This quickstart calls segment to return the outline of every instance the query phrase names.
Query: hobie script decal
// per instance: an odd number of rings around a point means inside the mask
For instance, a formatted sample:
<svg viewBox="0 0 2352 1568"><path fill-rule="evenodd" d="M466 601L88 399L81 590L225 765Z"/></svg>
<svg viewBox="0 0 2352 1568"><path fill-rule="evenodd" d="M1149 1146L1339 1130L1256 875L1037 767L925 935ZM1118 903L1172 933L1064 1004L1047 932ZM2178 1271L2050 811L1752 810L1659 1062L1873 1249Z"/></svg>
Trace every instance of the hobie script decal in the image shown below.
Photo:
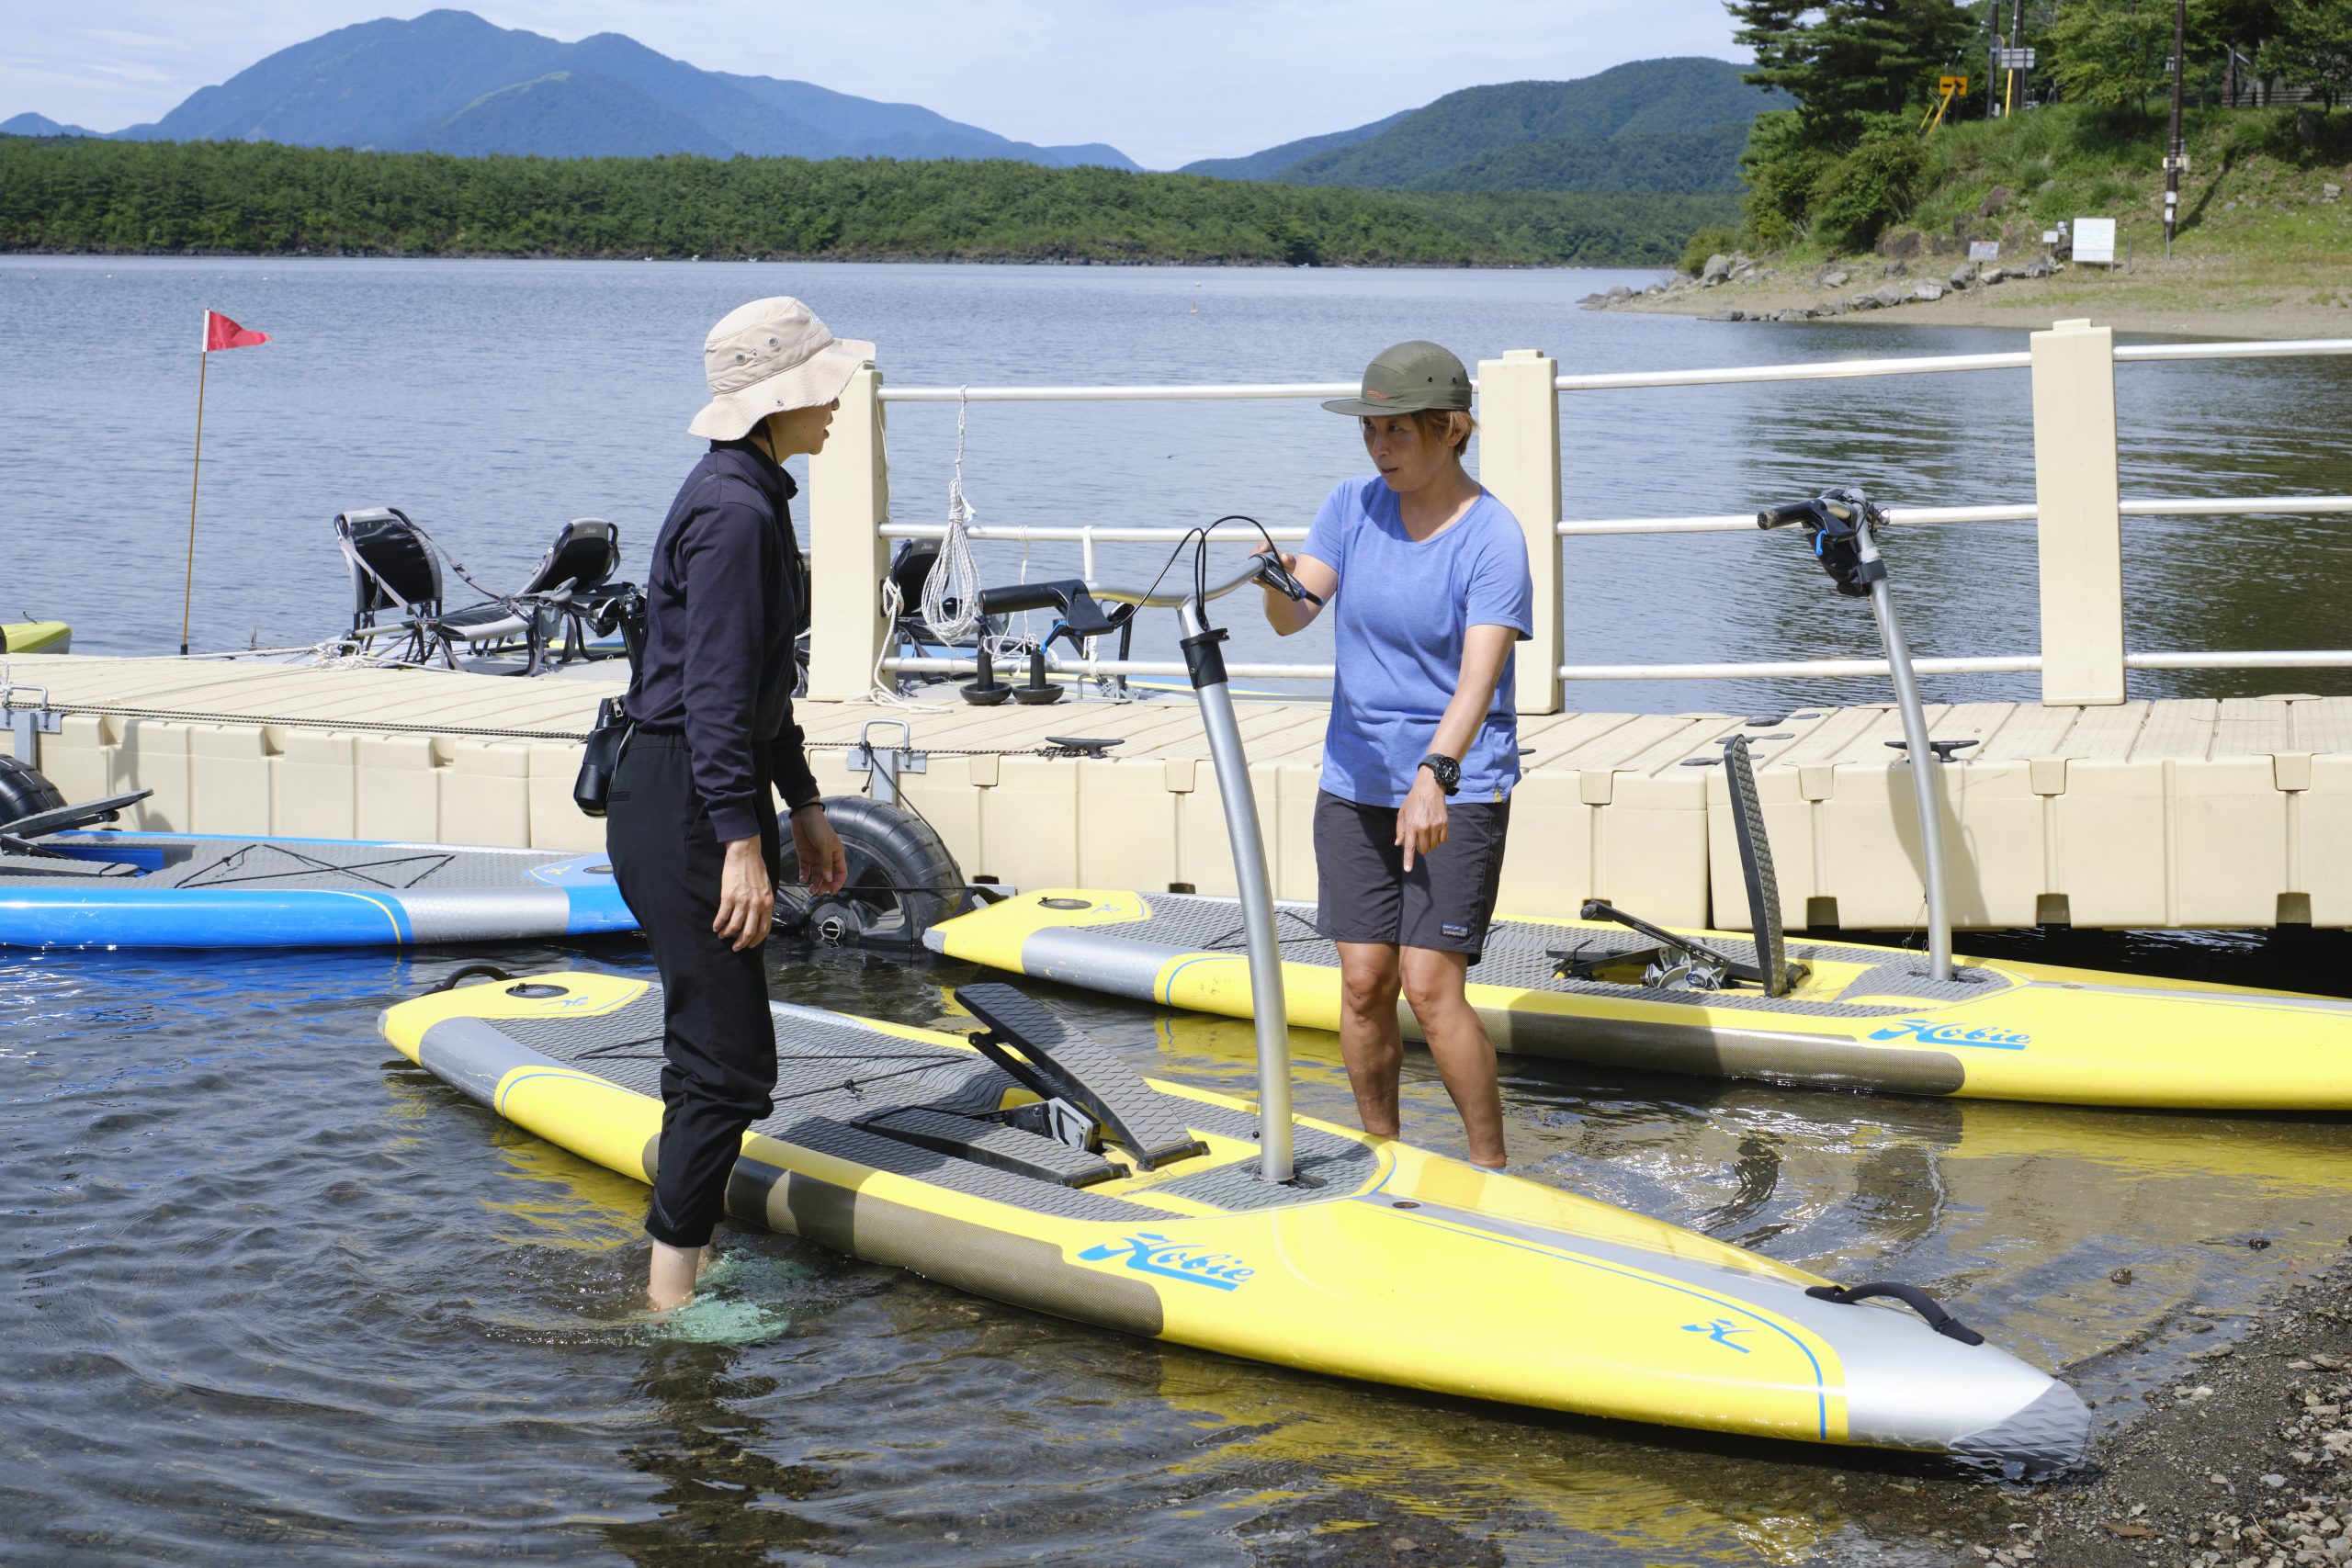
<svg viewBox="0 0 2352 1568"><path fill-rule="evenodd" d="M1254 1270L1231 1255L1203 1250L1149 1233L1138 1233L1114 1244L1097 1244L1080 1252L1080 1259L1091 1261L1122 1260L1128 1269L1197 1283L1229 1292L1254 1275Z"/></svg>
<svg viewBox="0 0 2352 1568"><path fill-rule="evenodd" d="M1989 1027L1966 1029L1954 1025L1940 1025L1926 1019L1908 1019L1873 1032L1868 1038L1877 1041L1891 1040L1908 1036L1925 1044L1966 1045L2002 1049L2022 1049L2030 1043L2031 1035Z"/></svg>

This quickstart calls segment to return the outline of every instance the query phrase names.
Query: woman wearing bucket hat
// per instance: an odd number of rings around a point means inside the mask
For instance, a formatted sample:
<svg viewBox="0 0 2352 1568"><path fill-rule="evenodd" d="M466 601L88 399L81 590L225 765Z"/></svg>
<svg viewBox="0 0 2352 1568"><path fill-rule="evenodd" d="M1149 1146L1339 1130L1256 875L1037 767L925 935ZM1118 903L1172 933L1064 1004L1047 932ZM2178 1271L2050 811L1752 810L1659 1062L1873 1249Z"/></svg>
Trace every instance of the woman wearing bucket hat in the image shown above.
<svg viewBox="0 0 2352 1568"><path fill-rule="evenodd" d="M1341 1048L1364 1129L1375 1136L1397 1135L1401 1038L1396 1000L1406 997L1464 1124L1473 1163L1501 1169L1506 1160L1494 1048L1464 994L1466 968L1479 958L1495 903L1518 764L1512 644L1532 636L1532 578L1524 535L1510 511L1466 473L1461 458L1475 428L1470 378L1461 361L1439 344L1414 340L1385 349L1364 371L1360 395L1323 405L1356 418L1375 474L1341 482L1323 502L1301 554L1283 560L1325 606L1267 593L1267 619L1282 636L1301 630L1327 607L1335 618L1335 682L1313 832L1318 872L1318 929L1338 945L1342 978Z"/></svg>
<svg viewBox="0 0 2352 1568"><path fill-rule="evenodd" d="M707 334L703 353L711 399L688 427L712 443L682 486L655 542L648 581L645 647L626 702L636 723L613 779L607 819L608 849L617 884L650 944L664 987L663 1117L647 1229L653 1241L648 1303L657 1312L684 1303L711 1256L710 1241L745 1128L768 1113L778 1068L763 946L772 920L782 845L775 795L782 792L801 874L815 892L834 892L845 878L844 851L826 819L792 712L802 579L788 504L797 487L782 465L788 457L820 451L848 378L874 355L872 344L836 339L798 299L775 298L751 302L724 317Z"/></svg>

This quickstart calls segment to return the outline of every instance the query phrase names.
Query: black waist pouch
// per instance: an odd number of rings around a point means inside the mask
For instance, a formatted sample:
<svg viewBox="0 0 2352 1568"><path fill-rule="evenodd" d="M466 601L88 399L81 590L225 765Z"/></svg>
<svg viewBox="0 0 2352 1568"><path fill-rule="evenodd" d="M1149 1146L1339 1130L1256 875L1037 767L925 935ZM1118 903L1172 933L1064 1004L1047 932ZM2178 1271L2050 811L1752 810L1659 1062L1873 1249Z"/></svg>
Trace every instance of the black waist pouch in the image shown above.
<svg viewBox="0 0 2352 1568"><path fill-rule="evenodd" d="M582 764L574 784L573 798L580 811L592 818L605 817L613 781L634 723L628 715L623 698L616 696L605 698L599 704L596 723L585 743Z"/></svg>

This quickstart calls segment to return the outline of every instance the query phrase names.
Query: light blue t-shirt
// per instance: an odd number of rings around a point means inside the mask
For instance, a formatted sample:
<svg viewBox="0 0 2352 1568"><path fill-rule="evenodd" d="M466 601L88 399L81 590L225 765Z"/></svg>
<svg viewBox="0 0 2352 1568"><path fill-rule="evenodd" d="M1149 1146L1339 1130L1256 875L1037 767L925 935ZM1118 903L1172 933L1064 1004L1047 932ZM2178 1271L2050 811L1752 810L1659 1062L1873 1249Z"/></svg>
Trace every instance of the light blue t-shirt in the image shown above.
<svg viewBox="0 0 2352 1568"><path fill-rule="evenodd" d="M1510 626L1521 640L1532 637L1532 577L1524 535L1510 511L1484 491L1460 519L1426 540L1415 542L1405 532L1396 494L1378 474L1340 483L1322 503L1302 552L1334 568L1340 581L1327 612L1335 618L1336 673L1321 784L1332 795L1365 806L1401 807L1459 682L1466 630L1476 624ZM1486 802L1506 800L1520 775L1513 679L1515 654L1508 656L1484 720L1462 760L1458 800Z"/></svg>

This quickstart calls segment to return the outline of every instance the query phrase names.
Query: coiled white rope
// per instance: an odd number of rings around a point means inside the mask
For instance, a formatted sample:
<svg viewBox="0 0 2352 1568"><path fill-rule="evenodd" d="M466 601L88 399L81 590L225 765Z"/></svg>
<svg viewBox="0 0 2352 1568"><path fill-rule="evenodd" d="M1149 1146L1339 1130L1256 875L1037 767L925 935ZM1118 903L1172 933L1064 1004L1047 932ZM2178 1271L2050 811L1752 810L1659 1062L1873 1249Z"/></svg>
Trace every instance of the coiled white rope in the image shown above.
<svg viewBox="0 0 2352 1568"><path fill-rule="evenodd" d="M968 392L967 388L958 406L956 454L948 490L946 534L922 587L922 607L924 623L935 640L951 645L970 636L981 621L978 607L980 586L967 527L976 515L964 491L963 473L967 446Z"/></svg>

